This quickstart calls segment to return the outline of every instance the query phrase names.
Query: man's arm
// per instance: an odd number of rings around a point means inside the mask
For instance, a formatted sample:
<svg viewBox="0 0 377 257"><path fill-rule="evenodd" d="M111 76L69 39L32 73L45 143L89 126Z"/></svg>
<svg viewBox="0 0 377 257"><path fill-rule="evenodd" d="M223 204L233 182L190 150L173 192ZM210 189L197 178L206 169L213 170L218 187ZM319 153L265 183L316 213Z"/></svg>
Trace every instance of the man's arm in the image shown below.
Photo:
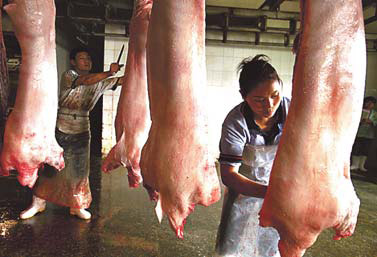
<svg viewBox="0 0 377 257"><path fill-rule="evenodd" d="M105 72L95 73L80 75L77 78L73 83L72 87L77 87L75 86L83 85L87 86L95 84L107 78L116 74L116 72L118 72L123 65L120 65L116 63L112 63L110 66L110 70Z"/></svg>
<svg viewBox="0 0 377 257"><path fill-rule="evenodd" d="M116 86L122 86L123 84L124 78L125 80L125 75L124 75L120 77L118 77L118 80Z"/></svg>

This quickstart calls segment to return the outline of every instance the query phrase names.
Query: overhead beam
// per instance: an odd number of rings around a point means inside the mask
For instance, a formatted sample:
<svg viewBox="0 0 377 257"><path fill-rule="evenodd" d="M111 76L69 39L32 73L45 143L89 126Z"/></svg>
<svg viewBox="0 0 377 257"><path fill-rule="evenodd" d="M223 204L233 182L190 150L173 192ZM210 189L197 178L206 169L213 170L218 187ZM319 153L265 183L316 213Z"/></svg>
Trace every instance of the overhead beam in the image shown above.
<svg viewBox="0 0 377 257"><path fill-rule="evenodd" d="M364 24L366 25L371 23L375 21L377 21L377 6L374 6L375 10L375 12L374 16L371 17L364 20ZM377 0L374 0L376 1L377 1Z"/></svg>
<svg viewBox="0 0 377 257"><path fill-rule="evenodd" d="M206 5L206 14L222 13L227 12L233 11L234 15L251 16L266 16L271 18L288 19L286 20L293 19L293 18L299 20L300 18L300 13L298 12L284 11L279 11L277 16L276 12L268 10L257 9L243 8L238 8L222 7L210 5Z"/></svg>
<svg viewBox="0 0 377 257"><path fill-rule="evenodd" d="M374 4L375 4L376 6L377 2L376 0L363 0L362 3L362 5L364 9L369 7L370 6Z"/></svg>
<svg viewBox="0 0 377 257"><path fill-rule="evenodd" d="M373 17L368 18L364 20L364 24L366 25L371 23L377 21L377 16L373 16Z"/></svg>

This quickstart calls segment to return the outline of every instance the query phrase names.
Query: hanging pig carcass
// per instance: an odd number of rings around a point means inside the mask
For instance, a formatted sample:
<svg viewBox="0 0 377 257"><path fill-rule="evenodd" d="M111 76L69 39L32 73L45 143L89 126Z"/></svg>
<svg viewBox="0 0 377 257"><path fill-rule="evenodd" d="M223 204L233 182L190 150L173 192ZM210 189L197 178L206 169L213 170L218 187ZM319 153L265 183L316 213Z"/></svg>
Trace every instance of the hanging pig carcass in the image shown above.
<svg viewBox="0 0 377 257"><path fill-rule="evenodd" d="M260 222L262 226L271 226L276 228L280 235L279 249L282 257L295 257L302 256L307 248L313 244L323 229L330 228L335 230L334 240L352 235L355 228L360 202L354 190L350 177L350 155L360 119L364 90L366 66L366 52L362 5L360 0L301 0L301 32L294 69L292 100L288 116L271 174L268 190L260 214Z"/></svg>
<svg viewBox="0 0 377 257"><path fill-rule="evenodd" d="M140 163L141 150L147 139L151 121L150 120L147 83L146 48L147 35L150 15L152 4L152 0L137 0L130 26L130 32L129 49L127 59L125 75L119 100L115 122L115 127L117 143L111 150L103 163L102 168L103 172L109 172L121 165L127 167L128 171L129 187L137 187L142 180L140 172Z"/></svg>
<svg viewBox="0 0 377 257"><path fill-rule="evenodd" d="M18 179L21 185L32 187L36 181L38 170L45 162L59 170L64 167L63 150L57 143L55 139L55 128L58 104L55 38L55 8L53 0L15 0L4 7L11 19L15 34L21 47L22 63L20 70L15 106L6 123L3 148L1 154L1 167L3 175L9 175L10 170L18 170Z"/></svg>
<svg viewBox="0 0 377 257"><path fill-rule="evenodd" d="M206 105L205 26L205 0L191 1L160 0L154 2L150 21L147 44L148 89L152 123L147 142L142 151L141 168L144 186L148 189L151 197L157 200L156 212L160 219L163 213L167 215L171 226L178 237L183 238L183 228L187 217L193 210L195 205L199 204L207 206L219 200L220 196L220 188L214 162L208 155L208 135Z"/></svg>

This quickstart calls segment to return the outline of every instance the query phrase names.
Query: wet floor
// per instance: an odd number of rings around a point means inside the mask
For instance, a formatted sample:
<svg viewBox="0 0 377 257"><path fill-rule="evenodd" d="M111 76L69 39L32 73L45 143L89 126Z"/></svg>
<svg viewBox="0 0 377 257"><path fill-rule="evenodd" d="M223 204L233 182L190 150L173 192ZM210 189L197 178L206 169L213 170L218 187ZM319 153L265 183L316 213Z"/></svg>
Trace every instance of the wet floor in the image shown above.
<svg viewBox="0 0 377 257"><path fill-rule="evenodd" d="M91 182L93 201L90 210L93 216L89 222L70 216L68 208L48 204L46 211L28 220L23 221L18 218L19 213L29 205L31 200L31 193L29 189L21 187L14 177L0 177L0 256L8 257L17 256L133 256L189 257L200 256L213 256L213 252L221 210L222 200L208 208L197 206L195 210L189 217L185 226L184 240L177 239L165 218L160 225L154 213L154 204L150 202L147 193L143 188L129 189L126 174L123 169L119 169L110 174L100 174L99 169L101 160L94 157L92 161ZM305 257L377 257L377 180L356 172L353 176L353 181L358 195L361 200L361 206L358 223L355 233L352 237L338 241L332 241L332 230L323 232L315 244L306 252Z"/></svg>

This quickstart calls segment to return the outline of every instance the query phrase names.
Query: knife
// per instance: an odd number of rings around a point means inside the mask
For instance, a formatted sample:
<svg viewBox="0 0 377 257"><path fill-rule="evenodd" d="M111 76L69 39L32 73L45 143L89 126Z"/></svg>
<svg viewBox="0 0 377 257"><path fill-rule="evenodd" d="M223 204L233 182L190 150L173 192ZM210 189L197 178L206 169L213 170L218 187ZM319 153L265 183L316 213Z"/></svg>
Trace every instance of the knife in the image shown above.
<svg viewBox="0 0 377 257"><path fill-rule="evenodd" d="M123 45L120 52L118 56L117 63L118 65L120 61L124 50L124 43Z"/></svg>
<svg viewBox="0 0 377 257"><path fill-rule="evenodd" d="M118 56L117 63L118 65L120 61L124 50L124 43L123 45L120 52ZM115 86L115 88L118 83L120 78L120 77L118 77L116 81ZM123 65L120 65L121 68Z"/></svg>

